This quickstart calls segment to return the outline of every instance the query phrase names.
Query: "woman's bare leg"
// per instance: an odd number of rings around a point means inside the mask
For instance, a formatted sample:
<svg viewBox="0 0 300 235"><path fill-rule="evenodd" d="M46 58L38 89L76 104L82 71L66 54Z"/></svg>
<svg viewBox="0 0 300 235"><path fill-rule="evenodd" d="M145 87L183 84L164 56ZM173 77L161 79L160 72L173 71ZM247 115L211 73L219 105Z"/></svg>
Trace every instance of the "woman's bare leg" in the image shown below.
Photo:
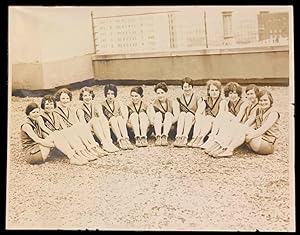
<svg viewBox="0 0 300 235"><path fill-rule="evenodd" d="M140 130L139 115L136 113L132 113L129 118L129 121L132 127L135 137L140 137L141 135Z"/></svg>
<svg viewBox="0 0 300 235"><path fill-rule="evenodd" d="M156 136L161 136L162 127L163 117L161 112L156 112L154 118L154 128Z"/></svg>
<svg viewBox="0 0 300 235"><path fill-rule="evenodd" d="M162 135L167 136L168 136L169 133L172 125L172 121L174 117L172 113L168 112L166 113L165 114L165 118L163 124L163 131Z"/></svg>
<svg viewBox="0 0 300 235"><path fill-rule="evenodd" d="M147 133L149 125L150 124L149 119L146 113L142 112L139 115L139 120L140 128L141 136L147 136Z"/></svg>

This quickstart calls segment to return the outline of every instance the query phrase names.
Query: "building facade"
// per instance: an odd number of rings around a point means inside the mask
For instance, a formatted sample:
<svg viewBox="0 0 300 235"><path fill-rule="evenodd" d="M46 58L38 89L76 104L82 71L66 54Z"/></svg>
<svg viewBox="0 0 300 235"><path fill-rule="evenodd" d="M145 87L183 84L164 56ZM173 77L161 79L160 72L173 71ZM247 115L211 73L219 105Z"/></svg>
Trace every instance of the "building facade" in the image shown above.
<svg viewBox="0 0 300 235"><path fill-rule="evenodd" d="M257 17L258 21L258 33L259 41L263 41L265 40L275 42L279 42L281 39L288 38L289 34L289 16L288 12L276 12L272 13L267 11L261 11L258 15Z"/></svg>
<svg viewBox="0 0 300 235"><path fill-rule="evenodd" d="M242 47L246 45L256 45L279 42L283 38L288 38L288 12L275 12L240 10L213 11L200 9L193 10L195 11L188 10L164 12L147 13L132 15L125 15L106 17L94 17L94 26L96 46L96 54L103 54L128 53L176 50L193 49L199 49L216 47L231 46Z"/></svg>
<svg viewBox="0 0 300 235"><path fill-rule="evenodd" d="M119 53L145 51L162 50L170 48L170 42L169 29L168 14L143 14L139 15L134 15L110 17L97 18L95 21L96 49L96 53Z"/></svg>

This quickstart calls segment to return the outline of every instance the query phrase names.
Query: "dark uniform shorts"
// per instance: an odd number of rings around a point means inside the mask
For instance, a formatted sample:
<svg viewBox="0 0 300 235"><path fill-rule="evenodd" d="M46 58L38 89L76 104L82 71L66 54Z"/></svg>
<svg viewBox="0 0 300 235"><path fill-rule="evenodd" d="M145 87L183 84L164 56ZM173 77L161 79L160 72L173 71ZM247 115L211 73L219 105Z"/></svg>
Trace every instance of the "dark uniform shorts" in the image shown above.
<svg viewBox="0 0 300 235"><path fill-rule="evenodd" d="M29 149L28 150L26 156L26 161L30 164L40 164L44 163L44 160L42 156L41 150L38 144L37 144L33 146Z"/></svg>

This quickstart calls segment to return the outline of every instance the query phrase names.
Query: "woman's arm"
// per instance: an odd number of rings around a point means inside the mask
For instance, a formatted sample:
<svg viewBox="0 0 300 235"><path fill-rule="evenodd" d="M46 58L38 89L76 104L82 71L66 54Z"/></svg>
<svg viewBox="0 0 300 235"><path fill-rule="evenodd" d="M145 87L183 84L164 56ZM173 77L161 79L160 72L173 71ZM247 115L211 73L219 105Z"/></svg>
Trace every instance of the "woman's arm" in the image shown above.
<svg viewBox="0 0 300 235"><path fill-rule="evenodd" d="M261 127L251 133L252 134L247 135L247 139L253 139L258 137L264 134L267 130L271 128L278 119L279 118L279 114L277 112L273 112L268 115L267 119Z"/></svg>
<svg viewBox="0 0 300 235"><path fill-rule="evenodd" d="M177 100L173 100L172 103L174 118L172 122L173 124L178 121L179 116L180 112L180 108L179 104Z"/></svg>
<svg viewBox="0 0 300 235"><path fill-rule="evenodd" d="M94 105L95 113L96 117L101 118L106 118L103 112L103 109L102 104L94 103Z"/></svg>
<svg viewBox="0 0 300 235"><path fill-rule="evenodd" d="M220 103L219 113L217 114L221 115L225 113L225 112L229 112L228 107L228 101L225 99L223 99Z"/></svg>
<svg viewBox="0 0 300 235"><path fill-rule="evenodd" d="M154 104L149 104L147 108L147 114L151 125L155 125L154 124L155 111L153 105Z"/></svg>
<svg viewBox="0 0 300 235"><path fill-rule="evenodd" d="M67 126L60 115L56 115L58 116L59 125L60 125L62 129L64 129L69 128Z"/></svg>
<svg viewBox="0 0 300 235"><path fill-rule="evenodd" d="M239 111L236 117L238 122L241 122L244 115L247 107L248 107L249 103L248 102L244 102L241 106Z"/></svg>
<svg viewBox="0 0 300 235"><path fill-rule="evenodd" d="M127 105L122 104L124 103L119 102L120 109L122 114L123 120L124 118L125 123L127 123L128 119L128 110Z"/></svg>
<svg viewBox="0 0 300 235"><path fill-rule="evenodd" d="M79 122L84 123L86 123L86 121L84 117L84 111L82 109L78 109L76 112L76 116L79 121Z"/></svg>
<svg viewBox="0 0 300 235"><path fill-rule="evenodd" d="M203 115L204 113L205 107L206 109L206 104L204 100L203 99L199 99L197 107L198 105L198 108L197 108L195 116L199 115Z"/></svg>
<svg viewBox="0 0 300 235"><path fill-rule="evenodd" d="M244 124L247 126L251 126L254 122L256 118L256 112L253 112L248 118Z"/></svg>
<svg viewBox="0 0 300 235"><path fill-rule="evenodd" d="M52 132L49 128L45 126L44 122L41 116L40 115L37 119L38 124L42 130L44 132L48 135L50 135L51 131Z"/></svg>
<svg viewBox="0 0 300 235"><path fill-rule="evenodd" d="M22 130L27 133L27 134L31 139L37 143L42 145L46 147L55 147L53 142L50 142L37 136L35 132L34 132L32 128L29 124L25 124L22 126Z"/></svg>

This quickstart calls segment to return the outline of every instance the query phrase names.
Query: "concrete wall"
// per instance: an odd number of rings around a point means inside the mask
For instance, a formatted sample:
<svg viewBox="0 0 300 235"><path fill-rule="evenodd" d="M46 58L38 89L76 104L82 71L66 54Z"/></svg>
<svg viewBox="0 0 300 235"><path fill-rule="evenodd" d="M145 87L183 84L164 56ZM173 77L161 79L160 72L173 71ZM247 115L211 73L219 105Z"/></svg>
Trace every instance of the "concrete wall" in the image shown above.
<svg viewBox="0 0 300 235"><path fill-rule="evenodd" d="M12 80L12 86L13 90L18 89L30 89L34 90L36 89L40 89L45 86L44 85L44 80L42 79L43 75L43 71L42 64L38 63L34 64L35 63L27 63L23 64L20 63L16 64L12 64L11 70Z"/></svg>
<svg viewBox="0 0 300 235"><path fill-rule="evenodd" d="M10 76L13 90L20 89L27 89L31 90L40 89L48 89L93 78L92 65L90 55L94 49L93 45L90 9L78 8L18 7L11 7L9 10L9 63L11 73Z"/></svg>
<svg viewBox="0 0 300 235"><path fill-rule="evenodd" d="M39 31L39 24L35 16L31 14L27 14L27 12L21 9L16 12L10 9L9 16L9 64L11 73L10 76L13 88L29 87L33 89L38 89L43 86L42 74L43 74L41 62L41 43Z"/></svg>
<svg viewBox="0 0 300 235"><path fill-rule="evenodd" d="M87 55L83 56L75 57L68 59L43 63L43 74L44 88L52 88L73 83L80 82L84 80L93 79L93 69L91 59L91 55Z"/></svg>
<svg viewBox="0 0 300 235"><path fill-rule="evenodd" d="M153 7L127 8L120 7L108 8L68 7L9 7L9 74L13 89L50 89L55 87L83 81L94 77L99 80L110 79L128 79L149 80L180 79L185 76L190 76L196 79L225 78L288 78L288 48L258 48L242 50L238 49L218 50L207 50L141 54L105 56L94 56L92 61L90 58L94 51L90 13L93 10L103 16L131 13L168 10L177 10L172 7ZM219 36L216 31L221 32L223 31L215 26L220 24L222 19L219 13L220 9L207 9L207 17L208 31L208 35L214 37Z"/></svg>
<svg viewBox="0 0 300 235"><path fill-rule="evenodd" d="M266 47L246 48L240 49L236 48L228 49L203 50L193 51L186 51L167 53L125 55L103 56L93 56L94 75L96 79L103 80L126 80L130 79L141 80L180 80L184 77L188 76L196 80L211 79L288 79L289 75L289 52L287 46L280 46L276 47Z"/></svg>

